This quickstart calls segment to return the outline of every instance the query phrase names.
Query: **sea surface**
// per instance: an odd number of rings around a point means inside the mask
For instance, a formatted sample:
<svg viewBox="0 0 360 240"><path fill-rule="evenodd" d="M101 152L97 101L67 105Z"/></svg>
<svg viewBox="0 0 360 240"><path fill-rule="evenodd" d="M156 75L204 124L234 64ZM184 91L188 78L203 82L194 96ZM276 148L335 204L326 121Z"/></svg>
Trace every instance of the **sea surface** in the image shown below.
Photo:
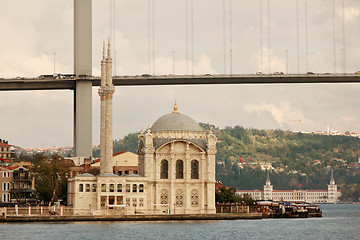
<svg viewBox="0 0 360 240"><path fill-rule="evenodd" d="M53 223L4 223L0 224L0 239L35 239L39 240L62 239L70 240L75 239L89 239L93 240L106 239L158 239L162 240L169 239L173 240L180 239L318 239L360 239L360 204L353 205L336 204L338 205L320 205L323 212L323 218L290 219L237 220L227 221L180 221L158 222L75 222Z"/></svg>

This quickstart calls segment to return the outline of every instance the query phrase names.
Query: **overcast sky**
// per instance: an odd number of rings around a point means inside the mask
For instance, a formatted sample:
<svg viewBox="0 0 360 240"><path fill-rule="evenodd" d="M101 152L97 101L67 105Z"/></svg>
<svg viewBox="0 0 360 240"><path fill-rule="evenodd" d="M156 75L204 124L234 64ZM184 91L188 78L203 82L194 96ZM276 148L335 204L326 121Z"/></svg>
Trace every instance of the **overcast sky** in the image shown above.
<svg viewBox="0 0 360 240"><path fill-rule="evenodd" d="M298 0L298 29L296 0L270 0L270 16L268 16L268 1L262 0L262 22L260 26L260 1L250 0L232 0L232 19L229 10L230 0L225 0L225 32L223 20L223 0L193 0L193 25L191 19L191 0L188 0L188 21L186 21L186 0L151 0L154 4L154 35L149 43L155 55L150 55L150 74L187 74L218 74L229 73L231 66L233 74L264 72L305 73L309 70L316 73L335 72L341 73L344 69L348 74L360 70L360 0L345 0L343 12L342 0L336 0L333 14L333 0L309 0L306 7L306 0ZM248 128L298 130L298 123L291 120L302 119L302 131L326 131L328 123L331 130L360 132L360 84L286 84L280 85L233 85L116 87L114 99L114 138L118 139L129 133L151 126L157 118L170 112L176 98L180 112L190 116L199 122L207 122L220 127L240 125ZM0 79L19 76L32 77L54 73L54 55L55 51L56 72L69 73L73 72L73 0L18 0L14 1L2 1L0 5ZM0 138L7 139L9 143L23 147L71 146L73 142L73 91L0 92L1 129ZM110 0L93 0L93 75L99 75L102 43L112 32L116 54L116 75L140 75L148 72L148 0L115 0L115 23L112 31L110 25ZM99 100L97 89L93 87L93 143L99 143ZM230 49L232 49L232 64L230 65Z"/></svg>

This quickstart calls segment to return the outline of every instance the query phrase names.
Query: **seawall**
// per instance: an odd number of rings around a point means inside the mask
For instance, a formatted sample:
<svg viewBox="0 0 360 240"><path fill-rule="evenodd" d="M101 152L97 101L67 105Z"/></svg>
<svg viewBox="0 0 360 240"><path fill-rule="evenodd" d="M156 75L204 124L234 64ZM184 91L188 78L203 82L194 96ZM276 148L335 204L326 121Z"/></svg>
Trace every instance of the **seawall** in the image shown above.
<svg viewBox="0 0 360 240"><path fill-rule="evenodd" d="M219 213L221 214L191 215L193 214L165 215L128 215L108 216L110 215L102 216L50 216L38 216L34 215L30 216L8 216L0 218L0 223L4 222L63 222L86 221L184 221L193 220L197 221L216 220L229 220L246 219L251 220L258 219L262 219L262 213Z"/></svg>

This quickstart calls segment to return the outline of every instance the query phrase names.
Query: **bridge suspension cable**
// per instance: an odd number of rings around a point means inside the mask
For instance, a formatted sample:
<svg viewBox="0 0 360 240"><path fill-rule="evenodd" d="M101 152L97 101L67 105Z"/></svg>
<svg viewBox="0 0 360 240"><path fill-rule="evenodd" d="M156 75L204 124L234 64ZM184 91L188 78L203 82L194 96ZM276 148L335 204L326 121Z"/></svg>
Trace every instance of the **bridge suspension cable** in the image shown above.
<svg viewBox="0 0 360 240"><path fill-rule="evenodd" d="M260 72L263 72L263 15L262 4L262 0L259 0L259 13L260 21L259 19L260 36Z"/></svg>

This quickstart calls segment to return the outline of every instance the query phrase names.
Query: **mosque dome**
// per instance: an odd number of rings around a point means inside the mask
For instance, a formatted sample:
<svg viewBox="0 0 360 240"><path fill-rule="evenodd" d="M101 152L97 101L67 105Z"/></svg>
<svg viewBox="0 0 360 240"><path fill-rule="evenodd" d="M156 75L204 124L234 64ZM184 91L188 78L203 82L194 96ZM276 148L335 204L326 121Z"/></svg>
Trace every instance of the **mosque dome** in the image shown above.
<svg viewBox="0 0 360 240"><path fill-rule="evenodd" d="M172 113L167 114L161 117L155 121L151 128L151 131L203 131L203 130L200 126L195 120L188 116L184 114L182 114L177 111L177 107L176 102Z"/></svg>

